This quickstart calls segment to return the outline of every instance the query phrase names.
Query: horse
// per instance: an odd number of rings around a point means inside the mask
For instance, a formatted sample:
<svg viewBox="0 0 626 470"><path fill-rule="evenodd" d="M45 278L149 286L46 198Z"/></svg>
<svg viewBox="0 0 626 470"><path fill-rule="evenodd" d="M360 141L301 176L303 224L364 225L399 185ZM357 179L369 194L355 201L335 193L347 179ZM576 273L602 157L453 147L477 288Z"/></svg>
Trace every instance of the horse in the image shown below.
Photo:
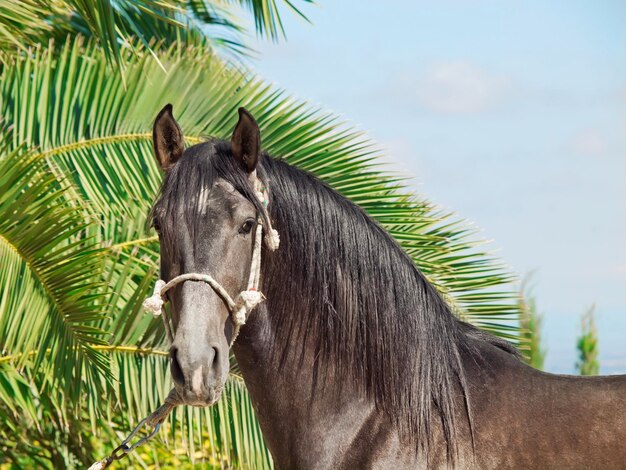
<svg viewBox="0 0 626 470"><path fill-rule="evenodd" d="M254 117L242 107L230 141L214 139L185 148L183 133L168 104L154 121L153 141L156 158L165 176L149 216L159 236L162 280L176 280L166 292L173 329L170 357L171 374L181 402L195 406L209 406L219 399L229 372L229 352L231 344L276 468L284 469L439 468L513 469L626 468L626 376L580 377L543 373L524 364L513 344L460 320L394 239L361 208L312 175L262 151L260 129ZM245 321L234 321L232 293L254 291L245 283L258 271L257 286L265 295L244 309ZM273 228L280 234L280 246L269 248L267 234ZM266 235L259 246L259 232Z"/></svg>

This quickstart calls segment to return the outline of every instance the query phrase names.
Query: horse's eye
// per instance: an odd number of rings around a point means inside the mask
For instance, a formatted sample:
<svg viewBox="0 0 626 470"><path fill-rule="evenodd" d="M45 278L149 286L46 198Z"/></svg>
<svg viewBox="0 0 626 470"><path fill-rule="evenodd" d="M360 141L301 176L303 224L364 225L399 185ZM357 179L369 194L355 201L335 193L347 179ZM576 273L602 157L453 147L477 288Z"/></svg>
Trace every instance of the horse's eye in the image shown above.
<svg viewBox="0 0 626 470"><path fill-rule="evenodd" d="M250 233L254 226L256 222L255 220L250 218L251 219L247 219L241 227L239 231L240 234L246 234Z"/></svg>
<svg viewBox="0 0 626 470"><path fill-rule="evenodd" d="M154 219L152 225L156 232L159 234L161 233L161 227L159 221L156 219Z"/></svg>

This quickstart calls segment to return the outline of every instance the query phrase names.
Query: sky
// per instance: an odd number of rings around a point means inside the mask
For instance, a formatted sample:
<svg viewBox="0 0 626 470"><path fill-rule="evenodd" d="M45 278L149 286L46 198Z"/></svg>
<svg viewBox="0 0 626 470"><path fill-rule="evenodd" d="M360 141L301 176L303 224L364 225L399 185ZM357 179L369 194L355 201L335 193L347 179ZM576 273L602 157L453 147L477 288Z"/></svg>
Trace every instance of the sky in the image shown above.
<svg viewBox="0 0 626 470"><path fill-rule="evenodd" d="M595 304L602 373L626 372L626 1L572 1L390 0L383 2L317 0L317 4L303 8L312 25L284 11L287 40L275 44L261 39L250 41L259 54L250 65L261 76L295 95L336 113L379 143L388 155L389 169L411 176L411 189L482 228L481 236L492 241L490 248L520 276L531 274L539 310L544 314L543 340L548 352L545 368L552 372L573 373L581 313Z"/></svg>

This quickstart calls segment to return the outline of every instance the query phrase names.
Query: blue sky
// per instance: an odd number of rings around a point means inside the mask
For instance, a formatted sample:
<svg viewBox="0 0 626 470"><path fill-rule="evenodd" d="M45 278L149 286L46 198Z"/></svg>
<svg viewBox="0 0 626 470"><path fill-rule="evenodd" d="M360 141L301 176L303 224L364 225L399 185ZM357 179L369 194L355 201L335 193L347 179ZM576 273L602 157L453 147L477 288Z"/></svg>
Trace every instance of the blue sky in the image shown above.
<svg viewBox="0 0 626 470"><path fill-rule="evenodd" d="M411 175L414 190L483 228L482 236L493 241L491 248L520 275L533 271L537 302L545 317L544 334L548 350L547 369L571 373L575 359L575 343L581 313L595 302L600 340L601 364L603 373L626 372L626 120L626 1L399 1L376 2L319 0L319 4L304 9L313 26L286 13L285 27L289 39L278 44L252 40L260 56L250 64L262 76L291 92L338 114L377 141L388 151L390 168Z"/></svg>

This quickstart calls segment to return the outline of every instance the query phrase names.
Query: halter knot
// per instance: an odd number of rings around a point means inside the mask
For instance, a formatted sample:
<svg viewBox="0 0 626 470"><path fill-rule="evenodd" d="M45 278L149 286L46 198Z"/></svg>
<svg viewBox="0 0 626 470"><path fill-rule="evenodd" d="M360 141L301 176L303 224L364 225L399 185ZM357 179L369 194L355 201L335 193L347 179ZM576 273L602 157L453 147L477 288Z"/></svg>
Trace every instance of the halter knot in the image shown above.
<svg viewBox="0 0 626 470"><path fill-rule="evenodd" d="M235 307L233 311L233 321L238 326L244 325L250 312L260 303L263 301L263 296L261 292L255 289L248 289L240 293L235 300Z"/></svg>
<svg viewBox="0 0 626 470"><path fill-rule="evenodd" d="M166 284L164 280L157 280L154 288L153 295L145 299L143 303L143 307L146 311L151 313L155 317L161 315L164 303L164 300L161 293Z"/></svg>
<svg viewBox="0 0 626 470"><path fill-rule="evenodd" d="M271 228L265 236L264 238L268 249L271 251L275 251L279 248L280 240L279 234L277 230L273 228Z"/></svg>
<svg viewBox="0 0 626 470"><path fill-rule="evenodd" d="M267 247L270 251L274 251L279 248L280 240L277 230L273 229L269 220L269 216L267 216L267 208L269 204L269 199L268 192L266 187L258 177L257 178L255 184L255 190L257 197L261 203L266 213L267 219L269 224L270 224L266 231L264 238Z"/></svg>

